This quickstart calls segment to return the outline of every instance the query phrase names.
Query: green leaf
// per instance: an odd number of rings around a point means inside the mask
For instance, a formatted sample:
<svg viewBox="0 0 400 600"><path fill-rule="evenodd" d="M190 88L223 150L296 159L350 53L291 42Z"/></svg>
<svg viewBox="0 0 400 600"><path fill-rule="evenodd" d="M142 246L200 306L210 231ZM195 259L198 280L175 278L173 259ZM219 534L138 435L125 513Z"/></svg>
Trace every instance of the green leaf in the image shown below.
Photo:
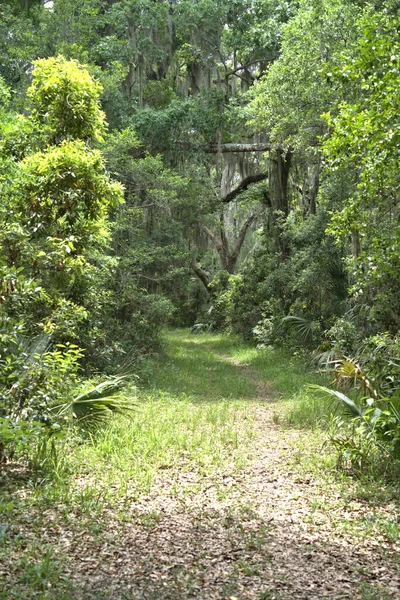
<svg viewBox="0 0 400 600"><path fill-rule="evenodd" d="M364 415L364 411L359 407L355 404L353 400L344 394L336 390L313 384L308 387L309 388L326 394L332 396L336 398L349 410L351 414L355 416L355 417Z"/></svg>

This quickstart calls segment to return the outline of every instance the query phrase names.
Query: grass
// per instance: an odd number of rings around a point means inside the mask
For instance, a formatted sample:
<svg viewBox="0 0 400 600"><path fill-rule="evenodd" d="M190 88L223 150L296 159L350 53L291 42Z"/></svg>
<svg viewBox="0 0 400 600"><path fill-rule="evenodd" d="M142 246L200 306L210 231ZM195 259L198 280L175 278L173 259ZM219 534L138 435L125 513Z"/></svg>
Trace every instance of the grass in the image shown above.
<svg viewBox="0 0 400 600"><path fill-rule="evenodd" d="M241 408L238 403L224 399L201 406L189 396L181 395L178 399L160 392L156 395L141 392L138 397L135 415L131 422L118 417L108 428L89 443L85 443L75 449L73 457L73 469L79 476L91 481L102 481L103 487L117 486L120 494L129 494L137 497L141 494L149 492L156 472L161 467L165 469L175 464L178 459L189 463L192 470L214 470L222 466L228 461L237 465L241 464L243 449L246 445L246 440L251 437L251 429L244 431L239 424Z"/></svg>
<svg viewBox="0 0 400 600"><path fill-rule="evenodd" d="M249 462L254 434L254 406L259 405L258 386L264 382L273 382L275 421L285 427L307 428L307 434L299 439L289 455L287 469L292 468L302 477L309 475L318 480L321 502L314 498L310 519L318 523L321 514L330 519L333 528L362 537L373 537L398 540L400 533L396 510L400 497L396 485L383 485L376 477L352 478L348 473L337 471L335 454L327 448L321 452L325 438L324 425L336 406L306 388L309 383L327 384L325 379L310 372L302 361L277 350L258 350L235 337L215 334L192 335L183 331L166 331L164 338L164 353L147 363L140 385L127 390L136 405L132 419L116 416L108 426L90 438L74 434L58 441L57 453L41 472L28 472L21 464L14 473L4 473L0 484L0 577L8 576L6 588L0 592L0 600L33 598L63 600L80 597L66 574L62 548L58 542L71 529L76 536L86 536L89 544L101 539L110 519L120 523L133 518L129 507L144 496L154 493L160 474L168 474L169 488L163 491L183 501L214 482L220 498L226 498L227 488L217 489L220 472L238 473ZM149 529L157 525L160 515L153 511L136 517ZM357 506L361 503L377 507L367 519L362 511L357 518ZM183 487L179 477L182 472L194 474L193 480ZM252 546L265 543L262 535L245 540ZM343 512L355 509L351 519L343 519ZM252 567L243 562L238 567L250 573ZM365 588L365 598L373 598L373 590ZM336 496L331 505L327 500L333 491Z"/></svg>
<svg viewBox="0 0 400 600"><path fill-rule="evenodd" d="M165 332L164 339L164 347L166 354L161 358L162 369L159 361L149 365L148 388L151 394L163 393L177 398L188 395L193 402L213 402L223 399L244 401L255 400L257 395L255 385L250 381L240 375L236 366L229 361L223 352L226 347L228 356L235 358L235 350L240 347L247 348L239 339L215 334L203 334L196 336L184 331ZM214 354L221 351L221 355ZM222 345L220 349L218 342Z"/></svg>
<svg viewBox="0 0 400 600"><path fill-rule="evenodd" d="M283 420L290 425L300 427L309 427L322 426L328 421L330 413L338 411L338 404L333 400L325 398L307 387L311 384L327 385L329 380L328 376L315 373L301 358L291 356L287 351L279 349L259 349L247 343L235 336L227 336L223 334L200 334L198 343L222 354L228 355L240 364L249 366L256 374L258 380L273 382L275 397L283 402L278 407L278 422Z"/></svg>
<svg viewBox="0 0 400 600"><path fill-rule="evenodd" d="M183 470L198 474L198 483L184 488L173 483L169 492L183 498L188 494L197 492L223 469L233 472L242 468L248 459L247 450L253 436L252 419L248 412L248 401L255 401L256 390L253 384L240 376L236 367L223 358L216 357L210 349L194 345L186 334L176 333L165 335L166 354L147 365L146 379L138 388L132 387L128 392L136 404L133 418L115 417L108 427L91 437L72 435L58 442L56 454L51 458L47 456L44 468L35 473L22 471L16 475L4 474L0 507L0 562L12 575L12 580L0 594L0 599L53 598L57 600L78 597L64 574L63 558L56 543L50 541L72 526L76 534L98 538L103 535L103 513L112 509L121 521L128 515L125 506L150 492L159 471L175 473ZM157 521L157 514L146 517L150 526ZM36 456L35 463L43 461Z"/></svg>

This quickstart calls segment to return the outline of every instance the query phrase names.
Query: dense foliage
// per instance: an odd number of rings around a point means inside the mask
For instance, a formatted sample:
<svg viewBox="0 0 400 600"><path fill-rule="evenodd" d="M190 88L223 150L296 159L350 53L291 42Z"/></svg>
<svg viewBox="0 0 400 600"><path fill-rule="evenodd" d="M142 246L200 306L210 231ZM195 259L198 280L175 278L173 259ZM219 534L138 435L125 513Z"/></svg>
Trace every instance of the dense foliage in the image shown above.
<svg viewBox="0 0 400 600"><path fill-rule="evenodd" d="M28 415L27 406L38 421L85 372L119 370L157 348L159 327L167 321L182 325L225 329L257 340L263 346L278 345L357 358L384 381L386 398L397 391L400 282L399 277L400 235L397 202L399 198L399 17L397 3L338 0L198 0L140 0L69 0L8 2L0 6L1 300L1 363L2 417Z"/></svg>

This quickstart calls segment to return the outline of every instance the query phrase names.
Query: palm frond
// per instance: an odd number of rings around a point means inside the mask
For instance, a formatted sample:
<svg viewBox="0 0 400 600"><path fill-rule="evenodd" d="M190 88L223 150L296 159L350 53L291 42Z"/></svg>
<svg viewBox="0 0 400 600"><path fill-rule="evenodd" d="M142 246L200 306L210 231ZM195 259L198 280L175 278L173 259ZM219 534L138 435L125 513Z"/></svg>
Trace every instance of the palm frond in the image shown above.
<svg viewBox="0 0 400 600"><path fill-rule="evenodd" d="M355 384L360 383L366 396L367 391L369 391L373 398L378 398L378 393L373 383L363 369L359 361L354 358L343 357L338 363L334 370L336 380L339 385L350 381Z"/></svg>
<svg viewBox="0 0 400 600"><path fill-rule="evenodd" d="M105 422L112 414L120 414L126 416L130 416L135 404L120 393L126 382L125 376L119 376L99 383L96 385L87 386L76 396L71 400L57 405L53 409L57 416L64 417L71 417L79 425L87 429L94 429Z"/></svg>
<svg viewBox="0 0 400 600"><path fill-rule="evenodd" d="M319 370L323 371L327 371L331 372L337 366L341 359L338 355L338 353L334 350L331 349L326 351L313 354L313 363L317 366Z"/></svg>
<svg viewBox="0 0 400 600"><path fill-rule="evenodd" d="M309 388L329 395L334 397L340 401L344 406L349 414L354 417L363 417L364 413L363 409L356 405L354 401L350 398L344 394L338 391L315 384L310 384Z"/></svg>
<svg viewBox="0 0 400 600"><path fill-rule="evenodd" d="M119 392L125 384L126 380L126 377L121 375L108 379L97 384L98 385L83 388L80 394L77 395L73 402L81 402L86 400L101 399L108 396L113 396Z"/></svg>
<svg viewBox="0 0 400 600"><path fill-rule="evenodd" d="M314 321L308 320L301 317L289 315L282 319L282 323L286 323L290 326L294 328L302 339L305 344L311 341L314 334L318 327L318 323Z"/></svg>

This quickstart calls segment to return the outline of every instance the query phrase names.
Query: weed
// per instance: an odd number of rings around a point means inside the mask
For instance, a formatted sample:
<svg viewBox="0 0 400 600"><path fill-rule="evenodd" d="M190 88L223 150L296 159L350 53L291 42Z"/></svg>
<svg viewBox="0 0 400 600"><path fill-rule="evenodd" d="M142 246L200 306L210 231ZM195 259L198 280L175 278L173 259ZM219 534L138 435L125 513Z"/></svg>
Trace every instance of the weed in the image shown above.
<svg viewBox="0 0 400 600"><path fill-rule="evenodd" d="M381 588L377 588L366 583L362 583L359 588L359 591L362 595L362 600L389 600L392 596L385 591Z"/></svg>

